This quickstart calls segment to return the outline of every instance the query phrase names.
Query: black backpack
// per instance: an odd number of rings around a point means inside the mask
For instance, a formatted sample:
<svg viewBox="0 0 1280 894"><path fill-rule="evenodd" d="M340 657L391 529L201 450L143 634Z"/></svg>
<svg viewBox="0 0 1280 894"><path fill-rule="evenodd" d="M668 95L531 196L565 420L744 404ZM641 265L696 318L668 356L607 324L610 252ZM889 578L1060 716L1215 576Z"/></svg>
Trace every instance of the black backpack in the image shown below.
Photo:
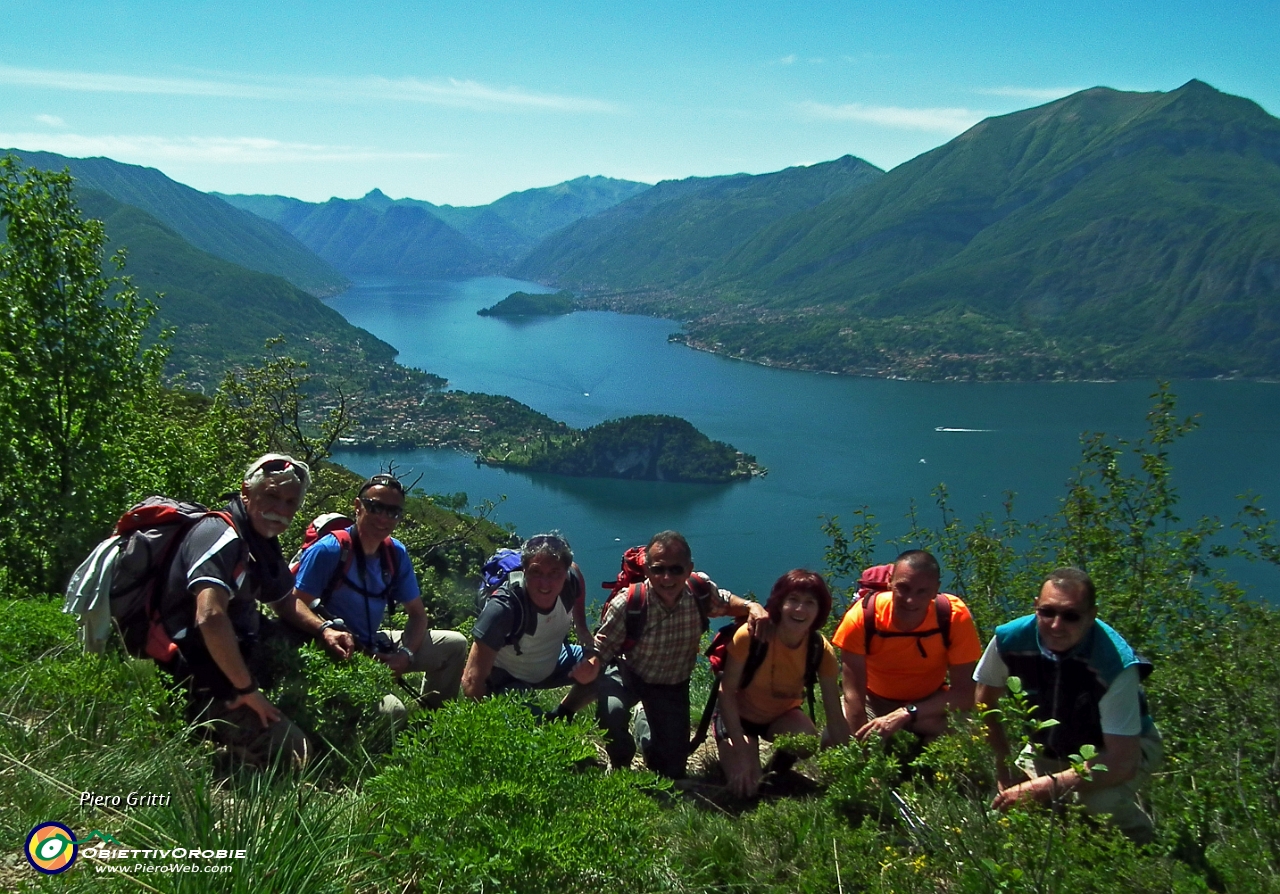
<svg viewBox="0 0 1280 894"><path fill-rule="evenodd" d="M479 615L489 601L499 601L510 608L515 620L504 642L513 647L517 655L521 654L520 642L524 636L533 634L537 627L537 609L530 603L523 582L523 571L515 570L509 572L497 586L482 591L477 607ZM559 598L567 609L571 609L585 591L585 582L578 566L573 563Z"/></svg>
<svg viewBox="0 0 1280 894"><path fill-rule="evenodd" d="M103 643L89 633L95 593L108 593L110 619L121 635L126 652L137 658L151 658L161 663L172 661L177 655L177 648L163 626L160 609L160 598L166 585L171 565L184 538L197 523L208 517L218 517L234 528L231 515L225 511L208 509L203 505L154 496L130 508L116 523L114 535L100 543L75 572L67 588L64 610L79 615L82 641L88 651L100 651Z"/></svg>

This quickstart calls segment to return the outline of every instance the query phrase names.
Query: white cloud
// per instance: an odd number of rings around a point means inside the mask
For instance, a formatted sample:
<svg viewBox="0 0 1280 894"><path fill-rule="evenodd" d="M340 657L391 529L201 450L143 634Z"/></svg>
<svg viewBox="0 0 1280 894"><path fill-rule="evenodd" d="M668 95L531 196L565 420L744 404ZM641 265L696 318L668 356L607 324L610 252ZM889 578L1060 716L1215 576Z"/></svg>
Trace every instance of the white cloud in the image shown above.
<svg viewBox="0 0 1280 894"><path fill-rule="evenodd" d="M874 106L855 103L832 105L809 101L799 104L799 111L807 117L840 121L856 121L894 129L914 130L950 133L958 133L969 128L987 115L983 112L962 108L907 108L887 106Z"/></svg>
<svg viewBox="0 0 1280 894"><path fill-rule="evenodd" d="M611 113L619 110L613 104L593 99L531 92L518 87L498 88L472 81L451 78L423 80L413 78L391 79L374 76L350 79L324 78L284 78L269 82L234 76L221 76L203 79L185 78L159 78L89 72L17 68L0 65L0 83L65 91L161 95L182 95L280 101L340 100L358 102L416 102L479 109L528 109L583 113Z"/></svg>
<svg viewBox="0 0 1280 894"><path fill-rule="evenodd" d="M426 81L410 78L395 80L380 78L368 78L347 83L345 88L350 96L363 98L396 100L478 108L493 107L519 107L570 112L611 113L618 111L614 105L602 101L572 97L532 93L516 88L499 89L473 81L449 78L443 81Z"/></svg>
<svg viewBox="0 0 1280 894"><path fill-rule="evenodd" d="M0 133L0 145L29 150L49 151L73 157L108 156L129 163L157 164L169 162L199 162L207 164L272 164L318 162L365 162L397 159L428 160L446 157L437 153L389 151L365 147L300 143L250 137L197 137L175 138L154 136L53 134L43 133Z"/></svg>
<svg viewBox="0 0 1280 894"><path fill-rule="evenodd" d="M1077 92L1084 88L1075 87L1067 88L1033 88L1011 87L976 89L976 94L1027 99L1040 102L1049 102Z"/></svg>
<svg viewBox="0 0 1280 894"><path fill-rule="evenodd" d="M59 116L47 114L35 115L35 120L39 123L52 127L56 127L61 128L66 126L66 122Z"/></svg>
<svg viewBox="0 0 1280 894"><path fill-rule="evenodd" d="M798 61L798 56L795 54L790 54L777 60L776 59L777 64L786 65L791 65Z"/></svg>

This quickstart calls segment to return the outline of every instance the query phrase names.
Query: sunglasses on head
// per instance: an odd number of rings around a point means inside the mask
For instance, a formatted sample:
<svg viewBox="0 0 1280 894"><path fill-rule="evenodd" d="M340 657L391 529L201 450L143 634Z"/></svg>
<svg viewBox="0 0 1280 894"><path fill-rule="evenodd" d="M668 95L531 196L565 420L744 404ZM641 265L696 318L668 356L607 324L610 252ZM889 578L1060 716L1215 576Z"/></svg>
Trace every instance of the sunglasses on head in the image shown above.
<svg viewBox="0 0 1280 894"><path fill-rule="evenodd" d="M363 494L371 488L381 486L387 487L398 491L403 494L404 490L402 483L394 475L383 473L370 477L360 488L359 494Z"/></svg>
<svg viewBox="0 0 1280 894"><path fill-rule="evenodd" d="M1051 621L1057 618L1061 618L1064 622L1073 624L1078 622L1084 617L1081 613L1072 609L1060 610L1052 607L1046 606L1036 608L1035 612L1038 617L1047 621Z"/></svg>
<svg viewBox="0 0 1280 894"><path fill-rule="evenodd" d="M359 499L361 504L367 511L376 515L380 515L385 516L394 520L399 520L403 513L403 506L394 505L386 503L371 498L361 497Z"/></svg>
<svg viewBox="0 0 1280 894"><path fill-rule="evenodd" d="M661 577L668 576L679 576L685 573L685 566L677 564L669 565L646 565L646 572L652 576Z"/></svg>
<svg viewBox="0 0 1280 894"><path fill-rule="evenodd" d="M261 463L257 468L266 474L271 475L293 470L300 480L307 481L309 476L309 472L306 466L296 461L280 458L274 458Z"/></svg>

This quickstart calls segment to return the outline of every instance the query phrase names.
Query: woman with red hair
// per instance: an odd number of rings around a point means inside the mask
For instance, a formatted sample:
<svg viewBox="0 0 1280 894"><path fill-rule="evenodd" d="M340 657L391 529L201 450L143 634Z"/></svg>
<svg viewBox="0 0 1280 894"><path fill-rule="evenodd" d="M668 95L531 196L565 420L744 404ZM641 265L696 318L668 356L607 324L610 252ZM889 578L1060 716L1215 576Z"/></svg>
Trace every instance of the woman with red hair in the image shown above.
<svg viewBox="0 0 1280 894"><path fill-rule="evenodd" d="M715 732L720 761L731 793L741 797L755 796L763 774L759 757L759 738L771 740L781 734L818 734L813 723L802 710L807 663L820 652L817 674L827 723L821 739L824 747L845 742L849 739L837 678L838 665L833 648L820 631L832 611L832 596L821 575L799 568L784 574L773 586L766 607L775 634L767 643L753 642L747 624L738 629L729 648L721 681ZM757 666L744 687L744 672L753 653Z"/></svg>

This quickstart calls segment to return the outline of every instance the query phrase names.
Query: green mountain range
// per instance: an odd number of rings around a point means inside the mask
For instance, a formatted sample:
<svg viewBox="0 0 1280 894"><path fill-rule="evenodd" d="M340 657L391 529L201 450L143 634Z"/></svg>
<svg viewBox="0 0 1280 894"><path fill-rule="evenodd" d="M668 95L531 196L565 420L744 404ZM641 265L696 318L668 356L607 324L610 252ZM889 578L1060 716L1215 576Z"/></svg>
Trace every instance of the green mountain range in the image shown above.
<svg viewBox="0 0 1280 894"><path fill-rule="evenodd" d="M782 365L918 377L1015 378L1151 375L1280 375L1280 122L1253 103L1193 81L1170 93L1128 93L1097 87L1040 107L985 120L954 140L858 187L772 221L735 245L727 245L717 222L737 209L730 202L708 207L706 195L691 190L664 208L664 226L644 226L662 186L546 240L516 273L581 289L633 290L622 305L644 311L647 288L691 318L688 340L701 347Z"/></svg>
<svg viewBox="0 0 1280 894"><path fill-rule="evenodd" d="M277 275L316 296L333 295L345 289L350 282L281 227L232 207L214 197L168 178L158 170L117 162L107 158L71 158L52 153L17 150L0 150L18 156L25 165L45 170L69 170L80 188L100 190L122 203L143 210L198 249L250 270Z"/></svg>
<svg viewBox="0 0 1280 894"><path fill-rule="evenodd" d="M193 246L178 233L142 209L122 203L101 190L77 188L77 201L84 216L103 221L109 240L108 251L127 248L126 273L142 295L155 301L158 309L153 331L173 327L167 370L169 374L183 373L187 382L209 392L227 370L237 365L261 362L265 340L283 335L289 354L338 373L363 366L388 366L394 362L395 349L366 331L351 325L335 310L278 276L245 269Z"/></svg>
<svg viewBox="0 0 1280 894"><path fill-rule="evenodd" d="M851 195L883 176L883 171L850 155L834 161L755 176L744 174L663 182L633 199L570 226L542 242L513 271L513 275L533 279L553 278L557 283L587 289L680 288L698 280L722 260L771 224L834 198Z"/></svg>
<svg viewBox="0 0 1280 894"><path fill-rule="evenodd" d="M512 193L486 206L456 207L412 199L392 200L377 188L358 200L335 199L316 204L280 196L214 194L231 204L282 226L323 259L349 274L408 274L438 277L457 277L503 272L547 235L583 217L594 215L650 188L645 184L602 177L581 177L555 186Z"/></svg>

